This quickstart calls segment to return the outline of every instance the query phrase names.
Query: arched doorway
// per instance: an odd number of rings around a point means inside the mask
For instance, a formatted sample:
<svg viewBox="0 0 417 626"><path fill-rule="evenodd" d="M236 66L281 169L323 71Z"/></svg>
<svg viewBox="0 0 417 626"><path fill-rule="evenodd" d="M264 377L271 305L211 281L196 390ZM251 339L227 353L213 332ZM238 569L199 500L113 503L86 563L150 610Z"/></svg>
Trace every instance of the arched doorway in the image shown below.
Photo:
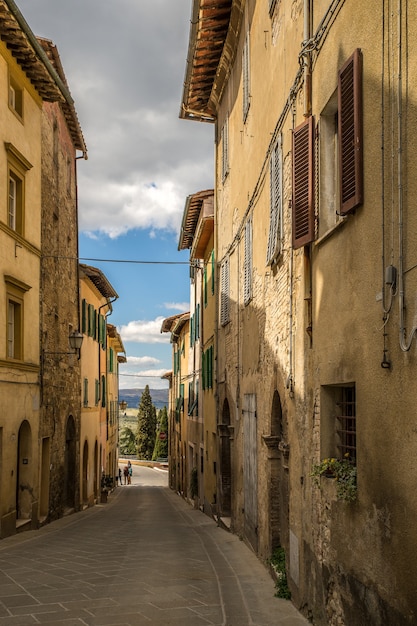
<svg viewBox="0 0 417 626"><path fill-rule="evenodd" d="M280 546L288 549L289 533L289 495L288 462L287 430L285 416L284 418L279 392L275 390L272 403L271 412L271 424L270 428L271 436L263 439L267 440L269 449L269 506L270 528L270 539L271 551Z"/></svg>
<svg viewBox="0 0 417 626"><path fill-rule="evenodd" d="M231 512L231 490L232 486L231 467L230 416L230 410L228 400L224 400L221 421L219 425L219 450L220 472L220 514L226 516L230 516Z"/></svg>
<svg viewBox="0 0 417 626"><path fill-rule="evenodd" d="M74 417L70 415L67 420L65 439L64 474L64 502L65 508L75 508L76 479L77 475L76 468L76 430Z"/></svg>
<svg viewBox="0 0 417 626"><path fill-rule="evenodd" d="M83 449L82 470L82 501L84 504L88 504L88 451L88 443L89 442L85 441Z"/></svg>
<svg viewBox="0 0 417 626"><path fill-rule="evenodd" d="M27 520L32 518L32 509L33 479L34 471L32 455L32 437L31 428L29 422L24 420L20 427L18 437L17 471L16 494L16 516L18 520Z"/></svg>

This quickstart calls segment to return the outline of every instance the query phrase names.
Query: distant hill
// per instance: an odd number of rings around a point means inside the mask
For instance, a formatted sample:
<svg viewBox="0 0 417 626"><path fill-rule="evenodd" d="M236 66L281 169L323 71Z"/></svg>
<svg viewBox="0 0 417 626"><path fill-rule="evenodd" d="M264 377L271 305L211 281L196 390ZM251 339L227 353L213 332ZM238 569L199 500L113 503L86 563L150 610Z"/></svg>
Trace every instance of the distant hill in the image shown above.
<svg viewBox="0 0 417 626"><path fill-rule="evenodd" d="M129 408L137 408L140 402L141 397L144 389L132 388L134 389L119 389L119 402L123 401L127 402ZM168 389L149 389L152 400L153 405L158 409L164 408L164 406L168 407Z"/></svg>

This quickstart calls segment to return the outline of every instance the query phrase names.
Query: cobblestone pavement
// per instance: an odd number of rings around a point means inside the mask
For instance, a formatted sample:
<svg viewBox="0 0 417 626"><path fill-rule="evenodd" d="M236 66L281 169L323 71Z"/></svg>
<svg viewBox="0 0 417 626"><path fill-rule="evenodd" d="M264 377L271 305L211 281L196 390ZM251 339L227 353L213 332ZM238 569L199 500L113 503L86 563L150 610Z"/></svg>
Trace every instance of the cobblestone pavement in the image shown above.
<svg viewBox="0 0 417 626"><path fill-rule="evenodd" d="M53 626L149 626L304 626L308 623L290 602L274 597L274 584L267 570L247 546L234 535L217 526L213 520L191 507L167 487L147 485L143 476L156 470L135 468L133 484L116 488L105 503L56 521L36 531L29 531L0 541L0 626L46 624Z"/></svg>

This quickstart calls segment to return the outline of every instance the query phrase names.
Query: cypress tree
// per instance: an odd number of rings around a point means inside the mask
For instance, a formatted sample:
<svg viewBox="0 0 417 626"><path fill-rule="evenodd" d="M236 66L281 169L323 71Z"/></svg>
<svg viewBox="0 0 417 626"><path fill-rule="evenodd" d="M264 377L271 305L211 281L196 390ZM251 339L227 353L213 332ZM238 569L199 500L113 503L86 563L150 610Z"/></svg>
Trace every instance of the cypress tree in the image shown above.
<svg viewBox="0 0 417 626"><path fill-rule="evenodd" d="M158 426L157 427L155 446L152 459L155 460L159 458L168 458L168 418L167 409L165 405L159 412L157 422ZM160 438L162 433L165 437Z"/></svg>
<svg viewBox="0 0 417 626"><path fill-rule="evenodd" d="M136 441L138 458L141 459L151 460L155 444L156 432L156 410L153 404L148 385L147 384L139 402L138 419L138 424L136 437Z"/></svg>
<svg viewBox="0 0 417 626"><path fill-rule="evenodd" d="M134 433L129 427L125 426L120 433L119 439L120 455L134 455L136 452L136 438Z"/></svg>

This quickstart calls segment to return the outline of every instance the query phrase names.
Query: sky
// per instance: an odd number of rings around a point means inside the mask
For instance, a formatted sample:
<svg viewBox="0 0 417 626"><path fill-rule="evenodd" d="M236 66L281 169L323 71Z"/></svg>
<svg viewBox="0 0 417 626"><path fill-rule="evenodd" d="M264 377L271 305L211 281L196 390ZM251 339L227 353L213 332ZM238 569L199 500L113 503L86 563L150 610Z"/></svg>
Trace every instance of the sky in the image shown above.
<svg viewBox="0 0 417 626"><path fill-rule="evenodd" d="M179 231L187 195L213 187L214 128L212 124L179 119L188 47L192 0L19 0L15 1L35 35L51 39L57 47L88 150L88 160L77 160L79 219L79 255L81 261L102 270L119 296L107 321L117 326L127 353L127 363L120 366L120 388L165 388L168 382L161 380L162 374L172 369L170 335L160 332L162 321L167 317L189 310L189 251L178 251Z"/></svg>

